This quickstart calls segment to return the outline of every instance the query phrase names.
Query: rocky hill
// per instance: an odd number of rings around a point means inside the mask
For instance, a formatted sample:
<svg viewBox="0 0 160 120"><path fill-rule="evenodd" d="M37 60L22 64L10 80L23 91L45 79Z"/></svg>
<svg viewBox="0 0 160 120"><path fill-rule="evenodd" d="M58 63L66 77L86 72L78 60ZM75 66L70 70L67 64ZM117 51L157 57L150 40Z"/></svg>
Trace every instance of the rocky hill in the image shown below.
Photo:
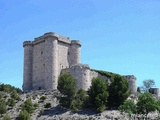
<svg viewBox="0 0 160 120"><path fill-rule="evenodd" d="M106 120L118 119L123 118L123 115L119 114L121 113L116 110L110 111L105 111L101 113L97 113L89 109L87 109L80 111L76 113L72 112L69 110L64 109L59 106L58 98L60 95L61 94L57 91L51 90L53 91L45 91L42 90L38 91L33 91L28 93L24 93L19 95L19 100L16 100L16 104L12 107L11 107L7 105L7 111L6 113L2 115L0 119L3 120L3 115L4 117L7 113L9 115L12 120L16 120L16 119L20 113L22 107L21 105L29 98L31 98L33 105L35 106L34 111L31 115L31 119L34 120L85 120L83 119L90 120L98 120L96 119L102 120ZM0 92L0 93L5 100L6 102L11 98L11 94L6 92ZM49 106L45 106L48 104L49 104Z"/></svg>

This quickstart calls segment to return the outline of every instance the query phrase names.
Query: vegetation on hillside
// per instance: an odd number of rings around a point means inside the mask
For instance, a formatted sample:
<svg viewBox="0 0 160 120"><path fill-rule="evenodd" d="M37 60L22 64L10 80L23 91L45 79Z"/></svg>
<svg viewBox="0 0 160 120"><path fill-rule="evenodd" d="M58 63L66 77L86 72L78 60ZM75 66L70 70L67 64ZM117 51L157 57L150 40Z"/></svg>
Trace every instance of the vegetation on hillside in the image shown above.
<svg viewBox="0 0 160 120"><path fill-rule="evenodd" d="M131 99L132 100L126 100L123 104L119 106L118 110L120 110L122 114L124 112L129 114L130 116L131 114L134 115L132 114L137 115L135 114L142 115L138 117L146 118L147 120L148 113L157 111L160 112L160 100L155 99L152 95L151 93L147 92L143 93L141 93L138 97L138 101L137 103L133 103L135 102Z"/></svg>
<svg viewBox="0 0 160 120"><path fill-rule="evenodd" d="M118 107L127 99L130 94L130 91L128 90L129 84L128 86L128 81L123 77L116 74L114 74L114 78L112 75L112 82L109 86L107 81L99 77L93 79L89 90L86 94L86 92L81 90L77 90L77 86L76 81L72 75L67 73L63 73L59 78L58 85L58 90L61 92L62 96L60 99L60 103L63 107L71 109L74 111L77 111L85 107L88 107L94 109L98 112L101 112L105 110L108 106L111 108ZM81 93L81 97L78 97L80 93ZM107 102L108 99L108 104Z"/></svg>
<svg viewBox="0 0 160 120"><path fill-rule="evenodd" d="M105 71L101 70L98 70L92 69L93 71L98 72L98 73L111 79L112 81L116 75L120 75L119 74Z"/></svg>
<svg viewBox="0 0 160 120"><path fill-rule="evenodd" d="M8 84L6 84L0 83L0 91L2 91L10 93L14 91L18 93L22 93L22 90L13 86L12 86Z"/></svg>
<svg viewBox="0 0 160 120"><path fill-rule="evenodd" d="M108 84L108 80L105 80L99 77L93 79L90 87L88 91L86 91L82 89L77 89L77 84L76 80L71 74L65 73L59 76L58 83L58 90L60 91L61 95L55 96L59 98L60 107L72 110L73 112L77 112L86 108L92 109L96 111L97 112L102 112L107 109L118 109L119 111L123 113L124 112L130 114L128 115L135 114L143 114L147 117L148 113L156 111L160 112L160 100L155 99L148 91L148 89L152 87L154 85L154 81L149 80L145 81L143 81L143 88L146 90L141 92L141 90L139 86L137 89L138 93L138 99L137 104L132 98L128 99L126 99L130 96L131 92L128 88L129 88L129 84L125 77L119 75L114 73L102 71L94 70L96 71L103 75L107 76L110 80L111 84ZM39 106L41 106L40 113L37 113L40 115L46 110L53 108L53 105L50 99L48 100L50 101L46 100L50 97L45 94L40 95L42 96L37 96L37 95L32 98L30 96L26 96L26 98L24 99L18 95L23 92L18 88L16 88L10 85L0 84L0 112L1 118L6 119L4 120L9 120L11 119L9 115L8 114L8 110L10 109L14 109L14 107L17 107L17 102L21 101L20 107L16 108L16 110L20 110L19 111L17 119L20 120L30 120L31 118L31 114L34 113ZM32 102L38 98L38 102L36 103Z"/></svg>

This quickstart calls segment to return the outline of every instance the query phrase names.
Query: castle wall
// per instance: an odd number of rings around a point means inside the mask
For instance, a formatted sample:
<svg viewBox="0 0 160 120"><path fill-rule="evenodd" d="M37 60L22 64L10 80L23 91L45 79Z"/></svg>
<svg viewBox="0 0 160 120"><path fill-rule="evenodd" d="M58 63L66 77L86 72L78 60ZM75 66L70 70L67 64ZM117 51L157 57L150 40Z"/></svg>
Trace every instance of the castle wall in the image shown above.
<svg viewBox="0 0 160 120"><path fill-rule="evenodd" d="M33 47L33 65L32 67L33 71L32 86L34 90L43 89L45 88L45 44L46 43L42 42L38 44L35 44Z"/></svg>

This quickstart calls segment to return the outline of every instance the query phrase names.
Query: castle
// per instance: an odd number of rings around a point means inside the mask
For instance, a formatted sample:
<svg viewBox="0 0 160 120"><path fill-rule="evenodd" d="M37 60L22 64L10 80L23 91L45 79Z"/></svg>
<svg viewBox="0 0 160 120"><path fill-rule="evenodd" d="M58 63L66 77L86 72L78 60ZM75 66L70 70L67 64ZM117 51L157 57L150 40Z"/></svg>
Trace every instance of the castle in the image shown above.
<svg viewBox="0 0 160 120"><path fill-rule="evenodd" d="M81 45L80 41L76 40L71 40L67 37L62 36L58 34L51 32L47 33L46 33L42 36L35 38L34 41L24 41L23 45L24 49L24 72L23 87L23 91L25 92L33 90L38 90L42 89L49 90L57 89L58 78L61 73L66 72L70 73L74 76L78 83L77 87L86 90L90 87L92 79L99 76L105 79L110 79L106 76L102 75L101 74L90 69L88 65L80 63L80 53ZM129 76L125 76L129 83L129 87L132 92L136 94L136 78L131 75L127 75Z"/></svg>

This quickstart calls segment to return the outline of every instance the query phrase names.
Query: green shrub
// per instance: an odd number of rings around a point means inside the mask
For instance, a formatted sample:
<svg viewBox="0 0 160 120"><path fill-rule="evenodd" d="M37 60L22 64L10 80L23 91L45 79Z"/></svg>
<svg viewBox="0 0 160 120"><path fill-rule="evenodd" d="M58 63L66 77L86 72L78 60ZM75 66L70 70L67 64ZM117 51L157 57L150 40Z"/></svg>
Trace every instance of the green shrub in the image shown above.
<svg viewBox="0 0 160 120"><path fill-rule="evenodd" d="M37 103L36 103L34 104L34 108L36 108L40 105Z"/></svg>
<svg viewBox="0 0 160 120"><path fill-rule="evenodd" d="M20 100L20 98L16 90L13 90L11 93L11 98L15 99L16 100Z"/></svg>
<svg viewBox="0 0 160 120"><path fill-rule="evenodd" d="M137 113L136 112L136 106L133 100L126 100L123 104L119 106L118 110L122 113L124 112L129 114L129 115Z"/></svg>
<svg viewBox="0 0 160 120"><path fill-rule="evenodd" d="M15 101L12 97L11 99L8 99L7 105L12 107L15 106Z"/></svg>
<svg viewBox="0 0 160 120"><path fill-rule="evenodd" d="M125 80L127 79L119 75L116 75L113 80L112 80L108 90L109 92L108 102L108 106L111 108L116 108L116 109L122 104L123 104L124 101L128 98L131 93L131 91L129 89L129 84L127 80Z"/></svg>
<svg viewBox="0 0 160 120"><path fill-rule="evenodd" d="M107 86L106 82L101 78L99 77L95 78L92 80L92 83L89 90L89 96L90 106L96 110L97 112L101 112L105 110L105 106L107 102L108 95Z"/></svg>
<svg viewBox="0 0 160 120"><path fill-rule="evenodd" d="M46 108L50 108L51 107L51 103L47 103L43 106Z"/></svg>
<svg viewBox="0 0 160 120"><path fill-rule="evenodd" d="M29 113L33 113L34 109L34 106L30 98L28 98L24 103L23 105L22 103L22 110L24 111L25 110Z"/></svg>
<svg viewBox="0 0 160 120"><path fill-rule="evenodd" d="M48 98L46 96L42 96L41 95L40 100L43 101Z"/></svg>
<svg viewBox="0 0 160 120"><path fill-rule="evenodd" d="M11 120L10 116L7 114L3 117L3 120Z"/></svg>
<svg viewBox="0 0 160 120"><path fill-rule="evenodd" d="M85 90L81 89L80 88L77 92L75 97L72 102L71 106L71 110L75 112L79 111L80 110L86 106L86 102L88 99L88 97Z"/></svg>
<svg viewBox="0 0 160 120"><path fill-rule="evenodd" d="M6 104L5 100L1 99L0 102L0 114L3 114L7 112Z"/></svg>
<svg viewBox="0 0 160 120"><path fill-rule="evenodd" d="M137 109L138 114L145 114L147 116L149 112L154 112L157 108L157 102L155 98L153 97L151 93L147 92L143 93L142 93L138 96Z"/></svg>
<svg viewBox="0 0 160 120"><path fill-rule="evenodd" d="M25 110L23 110L23 112L22 110L17 118L17 120L31 120L30 114Z"/></svg>
<svg viewBox="0 0 160 120"><path fill-rule="evenodd" d="M0 91L9 92L9 93L13 91L14 90L16 90L17 93L22 93L22 90L18 88L15 88L15 87L8 84L0 84Z"/></svg>

